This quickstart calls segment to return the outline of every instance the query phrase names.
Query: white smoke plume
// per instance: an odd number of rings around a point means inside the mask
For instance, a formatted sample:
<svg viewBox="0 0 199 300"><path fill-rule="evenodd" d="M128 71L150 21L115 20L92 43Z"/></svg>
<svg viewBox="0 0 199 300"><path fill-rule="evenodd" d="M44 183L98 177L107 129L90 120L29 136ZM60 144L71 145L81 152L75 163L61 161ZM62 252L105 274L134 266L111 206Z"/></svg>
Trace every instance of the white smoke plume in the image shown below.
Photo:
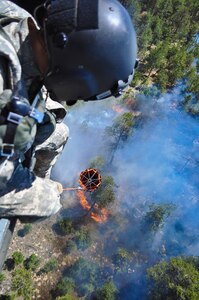
<svg viewBox="0 0 199 300"><path fill-rule="evenodd" d="M199 135L199 119L186 113L182 104L183 97L177 87L172 93L162 95L158 98L141 96L139 102L139 107L144 117L140 125L136 127L130 139L116 152L110 172L117 186L117 204L114 208L119 214L124 216L132 211L137 215L140 221L150 204L175 204L175 209L166 221L165 225L154 237L147 249L149 253L148 261L155 254L159 253L160 249L164 248L165 260L171 256L184 255L198 255L199 251ZM117 114L111 107L118 101L111 99L110 101L90 102L71 108L65 120L70 129L70 138L60 159L54 171L54 175L65 187L78 186L78 176L81 171L88 167L90 160L99 155L106 156L107 152L105 133L105 128L111 125ZM116 238L128 248L134 247L137 243L146 248L141 236L137 236L136 226L129 223L129 227L122 237ZM114 241L114 234L111 230L110 237ZM137 268L137 277L141 269ZM134 299L129 296L124 299Z"/></svg>

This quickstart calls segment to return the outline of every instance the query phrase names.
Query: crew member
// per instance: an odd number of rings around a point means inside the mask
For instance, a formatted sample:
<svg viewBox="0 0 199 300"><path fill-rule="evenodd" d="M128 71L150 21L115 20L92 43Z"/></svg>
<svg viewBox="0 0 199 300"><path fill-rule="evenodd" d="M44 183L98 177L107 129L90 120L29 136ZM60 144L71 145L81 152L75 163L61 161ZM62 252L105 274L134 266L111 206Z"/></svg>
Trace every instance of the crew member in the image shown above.
<svg viewBox="0 0 199 300"><path fill-rule="evenodd" d="M96 101L120 95L122 90L132 81L136 59L136 40L134 28L130 17L124 7L116 0L48 0L37 7L34 14L35 18L22 8L7 0L1 0L0 5L0 143L0 216L28 216L45 217L56 213L60 208L60 185L50 179L50 172L58 156L61 152L68 138L68 128L62 121L66 113L61 101L73 105L77 100Z"/></svg>

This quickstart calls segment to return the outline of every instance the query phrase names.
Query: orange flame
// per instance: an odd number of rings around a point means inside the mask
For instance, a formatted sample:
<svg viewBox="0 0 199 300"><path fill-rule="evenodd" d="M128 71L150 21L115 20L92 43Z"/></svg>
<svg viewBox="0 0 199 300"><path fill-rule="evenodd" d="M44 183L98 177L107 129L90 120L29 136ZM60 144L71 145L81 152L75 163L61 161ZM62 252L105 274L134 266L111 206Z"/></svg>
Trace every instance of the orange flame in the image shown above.
<svg viewBox="0 0 199 300"><path fill-rule="evenodd" d="M78 196L81 204L84 209L89 210L90 209L90 205L88 203L88 201L87 201L83 191L79 190L78 189L77 194Z"/></svg>
<svg viewBox="0 0 199 300"><path fill-rule="evenodd" d="M103 222L107 221L108 215L108 213L106 209L102 208L100 212L100 214L94 213L96 212L91 212L90 215L93 220L99 223L103 223ZM84 191L80 190L78 190L77 193L77 195L83 208L89 211L91 207L88 202L85 196ZM97 205L93 206L96 208L97 208Z"/></svg>

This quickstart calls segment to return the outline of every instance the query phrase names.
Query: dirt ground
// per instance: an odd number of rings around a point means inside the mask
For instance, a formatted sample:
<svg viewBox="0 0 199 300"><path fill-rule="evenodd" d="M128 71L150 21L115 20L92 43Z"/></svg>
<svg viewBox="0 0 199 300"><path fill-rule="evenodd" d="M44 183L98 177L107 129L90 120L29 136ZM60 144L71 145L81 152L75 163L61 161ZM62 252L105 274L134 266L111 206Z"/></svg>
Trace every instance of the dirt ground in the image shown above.
<svg viewBox="0 0 199 300"><path fill-rule="evenodd" d="M47 218L46 220L31 224L32 227L30 232L26 235L24 237L20 236L20 232L25 225L18 220L14 231L13 237L8 250L7 256L7 260L4 267L3 273L6 277L6 278L0 288L0 295L11 292L11 272L12 270L9 266L9 261L11 261L12 253L15 251L20 251L24 256L24 260L34 253L42 260L38 269L39 269L47 262L52 258L56 258L59 263L59 268L55 271L47 273L41 274L36 270L33 275L34 282L36 290L35 294L34 299L46 300L50 300L51 296L49 292L56 284L58 280L61 275L61 269L66 265L70 264L70 257L65 258L62 252L62 248L66 242L66 237L62 236L56 234L56 229L55 229L57 221L61 218L60 214ZM66 195L63 204L63 208L61 213L69 211L73 209L77 203L74 196Z"/></svg>
<svg viewBox="0 0 199 300"><path fill-rule="evenodd" d="M33 274L34 286L36 291L33 299L46 300L54 300L51 292L56 286L62 276L62 271L69 266L74 263L75 260L82 255L81 251L76 251L69 255L65 255L64 248L66 247L69 237L66 235L61 235L58 231L58 221L63 217L72 217L72 219L77 221L82 220L83 222L88 218L87 211L82 208L79 201L74 192L71 192L66 194L62 200L63 207L58 214L43 221L31 224L32 227L30 232L23 237L22 237L20 233L25 224L18 221L17 222L7 255L7 260L4 267L3 273L6 277L3 283L0 287L0 295L1 295L11 292L11 274L13 269L10 267L9 262L12 261L12 255L14 251L19 251L24 255L24 259L27 259L30 255L35 254L41 259L40 265L37 270ZM107 262L97 254L101 246L101 241L94 241L91 246L82 253L90 261L100 260L100 264L106 264ZM47 273L39 272L45 264L47 262L52 258L56 258L59 266L57 270ZM92 232L95 227L95 223L89 221L88 225Z"/></svg>

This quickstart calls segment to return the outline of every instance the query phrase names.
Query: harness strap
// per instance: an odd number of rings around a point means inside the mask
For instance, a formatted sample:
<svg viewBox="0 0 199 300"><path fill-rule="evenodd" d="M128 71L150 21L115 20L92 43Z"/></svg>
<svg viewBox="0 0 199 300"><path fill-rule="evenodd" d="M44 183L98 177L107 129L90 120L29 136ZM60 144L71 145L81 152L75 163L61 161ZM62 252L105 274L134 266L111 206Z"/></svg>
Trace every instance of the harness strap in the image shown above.
<svg viewBox="0 0 199 300"><path fill-rule="evenodd" d="M19 125L23 117L28 116L32 118L38 123L42 123L44 116L44 112L40 112L40 111L36 109L37 104L39 100L39 96L37 95L34 100L32 106L31 106L20 101L20 99L16 98L13 97L11 102L8 104L10 104L10 108L8 107L9 112L6 118L6 120L7 126L5 135L3 139L3 142L2 147L0 150L0 155L3 156L12 156L14 153L14 140L18 125ZM4 113L1 114L4 115Z"/></svg>
<svg viewBox="0 0 199 300"><path fill-rule="evenodd" d="M5 111L1 111L1 115L5 121L2 122L7 124L5 134L3 138L3 143L0 150L0 156L5 157L9 157L13 156L14 152L14 141L17 129L18 126L24 116L28 116L32 118L37 122L40 123L43 121L44 113L39 111L36 109L38 100L39 100L37 96L39 86L38 83L35 89L34 84L31 87L31 91L28 92L30 96L32 101L33 101L32 106L20 100L20 98L13 95L7 105ZM6 25L13 21L19 21L21 19L8 17L4 15L0 14L0 34L14 47L13 43L8 35L4 29L2 25Z"/></svg>
<svg viewBox="0 0 199 300"><path fill-rule="evenodd" d="M6 130L5 136L4 137L2 146L0 151L0 155L6 157L12 157L14 153L14 140L17 128L17 125L12 123L8 123Z"/></svg>

